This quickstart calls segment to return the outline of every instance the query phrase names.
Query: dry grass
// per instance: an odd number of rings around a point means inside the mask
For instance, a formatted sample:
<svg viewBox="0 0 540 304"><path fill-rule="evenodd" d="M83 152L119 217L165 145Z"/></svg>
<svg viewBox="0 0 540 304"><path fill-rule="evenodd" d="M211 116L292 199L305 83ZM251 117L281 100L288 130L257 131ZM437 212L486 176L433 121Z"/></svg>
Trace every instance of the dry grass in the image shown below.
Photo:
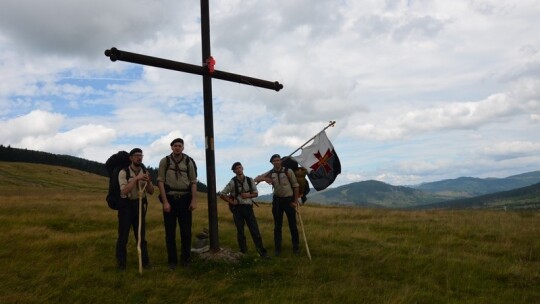
<svg viewBox="0 0 540 304"><path fill-rule="evenodd" d="M150 202L147 224L150 256L155 268L140 275L137 271L137 256L133 239L128 244L128 270L124 273L116 273L114 257L116 234L116 213L108 208L104 200L107 183L106 179L66 169L37 165L28 165L23 169L11 163L0 163L0 264L3 268L0 272L0 303L337 303L540 303L540 214L536 212L466 211L420 211L408 212L392 210L305 206L301 210L313 261L309 261L304 253L300 258L292 255L288 230L284 228L284 251L282 257L266 261L258 258L249 239L250 253L237 263L195 259L192 267L171 272L167 269L161 209L155 196ZM236 249L235 227L225 203L220 201L218 211L220 246ZM273 224L269 204L255 209L266 247L273 253ZM195 212L193 232L197 233L208 226L208 213L205 196L201 194L198 199L200 208ZM43 176L33 171L47 172Z"/></svg>

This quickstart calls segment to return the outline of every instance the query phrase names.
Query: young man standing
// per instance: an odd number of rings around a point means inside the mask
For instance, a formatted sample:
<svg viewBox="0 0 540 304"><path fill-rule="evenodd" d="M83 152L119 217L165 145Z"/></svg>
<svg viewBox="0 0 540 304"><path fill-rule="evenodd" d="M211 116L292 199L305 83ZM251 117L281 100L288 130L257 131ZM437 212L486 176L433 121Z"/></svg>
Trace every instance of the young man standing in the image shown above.
<svg viewBox="0 0 540 304"><path fill-rule="evenodd" d="M141 223L141 255L143 267L151 268L147 248L147 242L145 238L145 220L147 205L147 201L146 194L153 194L154 190L149 174L146 172L142 163L143 154L141 148L135 148L129 152L131 163L127 168L120 170L118 177L121 193L121 197L118 209L118 237L116 247L116 254L118 270L126 270L127 250L126 248L130 231L130 227L133 227L135 238L138 242L138 230L139 216L142 216ZM142 215L139 215L139 191L145 182L147 184L142 193L142 203L143 201ZM128 177L128 169L129 171L129 180Z"/></svg>
<svg viewBox="0 0 540 304"><path fill-rule="evenodd" d="M293 251L295 255L299 255L299 235L296 220L296 209L299 197L299 185L292 170L282 166L282 161L279 154L273 154L270 160L273 166L273 169L255 178L254 181L259 182L264 181L273 186L272 212L274 220L274 232L275 254L277 256L281 255L283 214L286 214L291 235Z"/></svg>
<svg viewBox="0 0 540 304"><path fill-rule="evenodd" d="M233 214L233 218L237 231L237 238L238 244L242 253L247 253L247 247L246 238L244 232L244 224L247 224L249 230L259 255L264 258L268 258L267 252L263 245L262 238L260 234L256 218L253 209L253 198L258 196L256 185L252 179L244 175L243 171L243 167L240 162L235 162L230 169L236 174L219 194L221 198L229 203Z"/></svg>
<svg viewBox="0 0 540 304"><path fill-rule="evenodd" d="M196 201L197 181L197 177L194 162L187 155L183 154L184 146L184 141L180 138L176 138L170 144L172 153L162 159L159 164L158 175L158 185L160 192L160 199L163 204L163 214L165 230L165 235L168 258L168 265L171 270L175 269L178 263L178 259L176 243L176 224L178 220L180 230L181 242L181 253L180 258L183 266L188 266L191 262L192 215L192 211L197 207Z"/></svg>

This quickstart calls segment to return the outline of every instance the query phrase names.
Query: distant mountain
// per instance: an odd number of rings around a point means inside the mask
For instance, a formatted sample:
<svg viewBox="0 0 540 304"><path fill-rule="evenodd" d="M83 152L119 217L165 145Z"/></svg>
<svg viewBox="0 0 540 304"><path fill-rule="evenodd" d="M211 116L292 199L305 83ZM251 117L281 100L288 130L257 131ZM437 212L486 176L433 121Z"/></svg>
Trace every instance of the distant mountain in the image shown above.
<svg viewBox="0 0 540 304"><path fill-rule="evenodd" d="M369 180L367 181L357 182L319 192L308 196L308 202L324 204L339 205L374 206L392 208L398 208L438 202L445 200L447 198L438 195L425 192L413 188L402 186L393 186L379 181Z"/></svg>
<svg viewBox="0 0 540 304"><path fill-rule="evenodd" d="M462 199L473 198L483 195L527 187L540 182L540 171L535 171L503 178L488 178L484 179L468 177L464 177L423 184L414 187L400 186L394 186L378 181L372 180L357 182L318 192L312 190L308 196L307 204L312 203L332 205L349 205L371 207L398 208L413 208L419 206L425 206L429 208L438 208L446 202L454 201L459 205ZM265 195L258 198L258 200L268 202L272 200L271 195ZM514 192L511 192L508 197L510 201ZM464 205L471 204L471 201L464 201ZM481 196L478 200L485 199ZM517 201L522 200L518 196Z"/></svg>
<svg viewBox="0 0 540 304"><path fill-rule="evenodd" d="M455 198L460 197L472 197L492 193L510 190L528 186L540 182L540 171L529 172L504 178L485 178L485 179L469 177L462 177L455 179L450 179L434 182L421 184L417 186L411 186L414 188L422 191Z"/></svg>
<svg viewBox="0 0 540 304"><path fill-rule="evenodd" d="M335 188L331 188L318 192L312 189L308 197L307 204L312 203L330 205L350 205L368 207L400 208L427 204L444 201L447 197L429 193L409 187L401 186L393 186L380 181L368 180L345 185ZM272 201L271 195L265 195L258 198L259 201Z"/></svg>
<svg viewBox="0 0 540 304"><path fill-rule="evenodd" d="M458 199L420 206L415 206L414 209L451 209L456 208L460 209L467 208L486 208L510 210L525 209L540 209L540 183L511 190L493 193L470 198Z"/></svg>

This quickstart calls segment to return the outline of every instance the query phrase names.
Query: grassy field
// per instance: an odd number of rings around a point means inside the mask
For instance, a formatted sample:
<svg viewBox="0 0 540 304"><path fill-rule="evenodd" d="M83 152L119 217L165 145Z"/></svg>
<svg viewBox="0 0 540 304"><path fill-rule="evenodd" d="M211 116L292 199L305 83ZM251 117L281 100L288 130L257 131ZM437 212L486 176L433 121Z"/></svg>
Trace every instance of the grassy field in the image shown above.
<svg viewBox="0 0 540 304"><path fill-rule="evenodd" d="M309 261L304 250L299 258L291 253L289 229L284 228L284 251L281 257L263 261L255 254L252 241L248 238L249 253L237 263L203 260L195 257L192 267L167 270L161 207L156 197L151 197L147 221L149 252L154 268L139 275L136 248L132 237L128 246L128 270L122 273L116 271L114 255L116 236L116 213L108 208L104 200L107 184L106 178L66 168L32 164L0 162L0 303L362 303L540 303L540 212L468 211L404 211L337 207L305 206L300 209L313 260ZM234 224L225 203L219 202L219 240L222 247L237 249ZM273 253L273 225L269 204L262 204L256 211L265 246ZM199 208L194 214L194 233L209 226L205 195L198 197Z"/></svg>

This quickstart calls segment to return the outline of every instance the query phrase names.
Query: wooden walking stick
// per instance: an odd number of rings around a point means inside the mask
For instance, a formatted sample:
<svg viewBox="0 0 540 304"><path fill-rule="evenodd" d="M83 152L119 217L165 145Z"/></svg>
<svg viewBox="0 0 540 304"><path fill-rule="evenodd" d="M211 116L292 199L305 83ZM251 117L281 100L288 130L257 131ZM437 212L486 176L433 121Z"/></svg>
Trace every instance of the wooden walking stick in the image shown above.
<svg viewBox="0 0 540 304"><path fill-rule="evenodd" d="M148 182L143 182L143 186L141 188L141 184L139 181L138 186L139 208L138 229L138 239L137 246L139 265L139 273L142 274L143 270L142 259L141 240L142 218L142 196L145 190L147 183Z"/></svg>
<svg viewBox="0 0 540 304"><path fill-rule="evenodd" d="M303 223L301 215L299 208L299 204L297 204L296 211L299 217L300 222L303 236L305 243L305 245L308 257L310 261L312 260L309 248L307 241L307 240Z"/></svg>

